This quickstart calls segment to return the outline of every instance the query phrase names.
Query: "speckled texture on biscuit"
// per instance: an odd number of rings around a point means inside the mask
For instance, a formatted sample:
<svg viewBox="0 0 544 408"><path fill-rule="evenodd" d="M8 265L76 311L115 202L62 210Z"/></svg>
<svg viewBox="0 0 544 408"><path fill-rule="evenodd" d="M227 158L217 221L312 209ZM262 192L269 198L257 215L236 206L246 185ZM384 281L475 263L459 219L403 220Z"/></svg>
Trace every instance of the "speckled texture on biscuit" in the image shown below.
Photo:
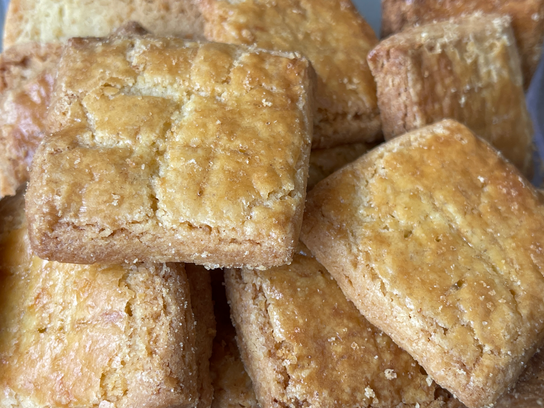
<svg viewBox="0 0 544 408"><path fill-rule="evenodd" d="M376 87L366 61L367 54L378 42L370 26L360 15L350 0L199 0L205 21L205 35L210 40L236 44L256 45L261 48L284 51L299 52L310 60L316 71L318 79L316 88L317 110L312 148L323 148L364 141L371 142L380 138L380 121L376 98Z"/></svg>
<svg viewBox="0 0 544 408"><path fill-rule="evenodd" d="M507 15L512 18L512 26L520 53L525 88L528 88L541 56L544 39L544 0L411 0L382 0L382 33L384 37L400 31L404 28L452 18L470 14L477 12Z"/></svg>
<svg viewBox="0 0 544 408"><path fill-rule="evenodd" d="M493 15L477 15L408 29L381 42L369 55L369 63L377 83L379 103L385 138L389 139L445 118L455 119L469 127L474 133L488 141L499 150L529 178L533 171L533 128L526 104L518 55L508 17Z"/></svg>
<svg viewBox="0 0 544 408"><path fill-rule="evenodd" d="M31 254L20 197L0 201L0 354L0 406L12 408L66 408L89 407L111 408L148 407L199 407L199 369L202 365L195 327L187 278L182 264L141 264L128 266L78 265L44 261ZM18 223L5 221L19 219Z"/></svg>
<svg viewBox="0 0 544 408"><path fill-rule="evenodd" d="M134 37L128 38L114 36L109 39L72 39L65 49L59 66L55 92L48 115L48 133L35 156L27 198L31 242L36 253L44 259L78 263L154 261L190 262L208 265L261 267L289 262L300 228L305 193L312 128L312 72L308 61L293 54L249 50L239 46L210 43L202 44L171 38Z"/></svg>
<svg viewBox="0 0 544 408"><path fill-rule="evenodd" d="M344 293L372 323L381 328L414 357L437 383L448 389L469 407L481 407L493 403L513 383L544 338L544 250L544 207L539 201L534 189L513 166L507 163L486 143L456 121L446 120L389 141L322 181L309 193L301 238L338 282Z"/></svg>
<svg viewBox="0 0 544 408"><path fill-rule="evenodd" d="M243 360L253 382L258 400L262 408L277 407L375 407L456 407L461 405L434 383L409 354L401 349L385 334L371 325L347 299L326 269L304 251L295 255L293 264L263 271L227 270L225 277L227 294L232 310L232 315Z"/></svg>
<svg viewBox="0 0 544 408"><path fill-rule="evenodd" d="M42 139L43 135L46 113L53 87L57 64L61 54L61 46L52 44L27 43L10 48L0 55L0 198L9 195L14 195L19 187L29 179L29 169L34 153Z"/></svg>

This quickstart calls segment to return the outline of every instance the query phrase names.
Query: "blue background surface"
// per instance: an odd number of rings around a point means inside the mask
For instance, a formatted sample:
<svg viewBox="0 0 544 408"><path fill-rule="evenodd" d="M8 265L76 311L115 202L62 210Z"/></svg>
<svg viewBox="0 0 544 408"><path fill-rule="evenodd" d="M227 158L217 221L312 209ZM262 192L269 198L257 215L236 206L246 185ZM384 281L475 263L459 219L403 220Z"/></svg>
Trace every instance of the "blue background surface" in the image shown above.
<svg viewBox="0 0 544 408"><path fill-rule="evenodd" d="M533 181L537 186L542 184L544 170L542 164L544 156L544 59L542 59L537 72L534 77L527 95L527 103L533 120L535 131L535 142L536 150L535 155L536 161L535 178ZM380 0L353 0L358 9L370 24L378 35L380 34L381 20L381 5ZM9 0L0 0L0 32L3 32L3 24ZM0 50L1 48L1 36L0 38Z"/></svg>

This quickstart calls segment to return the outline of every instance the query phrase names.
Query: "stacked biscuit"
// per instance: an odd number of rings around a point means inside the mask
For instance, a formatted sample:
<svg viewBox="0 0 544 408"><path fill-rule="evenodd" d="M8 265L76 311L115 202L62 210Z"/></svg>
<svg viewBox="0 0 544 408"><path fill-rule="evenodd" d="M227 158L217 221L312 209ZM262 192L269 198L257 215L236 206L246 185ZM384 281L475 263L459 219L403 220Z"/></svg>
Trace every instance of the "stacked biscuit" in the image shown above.
<svg viewBox="0 0 544 408"><path fill-rule="evenodd" d="M522 23L530 12L532 21L544 15L544 1L511 2L445 1L438 7L419 1L384 1L384 27L391 36L379 42L349 0L192 0L91 2L86 4L46 0L15 0L10 4L1 60L0 129L0 323L0 407L14 407L470 407L542 404L542 353L538 352L544 340L544 208L539 194L526 179L532 172L532 129L523 94L544 36L542 25Z"/></svg>

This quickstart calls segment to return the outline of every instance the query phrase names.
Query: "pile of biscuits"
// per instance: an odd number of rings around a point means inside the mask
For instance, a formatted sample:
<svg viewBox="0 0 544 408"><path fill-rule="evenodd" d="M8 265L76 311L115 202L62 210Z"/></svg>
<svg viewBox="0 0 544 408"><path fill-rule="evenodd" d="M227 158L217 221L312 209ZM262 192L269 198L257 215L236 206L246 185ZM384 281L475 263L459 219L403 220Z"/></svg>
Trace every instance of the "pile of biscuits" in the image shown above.
<svg viewBox="0 0 544 408"><path fill-rule="evenodd" d="M538 407L544 400L544 259L544 198L528 181L534 172L532 127L524 96L541 54L544 37L544 0L443 0L382 0L384 39L380 42L349 0L125 0L82 2L51 0L12 0L7 14L0 71L0 407L101 407L375 407Z"/></svg>

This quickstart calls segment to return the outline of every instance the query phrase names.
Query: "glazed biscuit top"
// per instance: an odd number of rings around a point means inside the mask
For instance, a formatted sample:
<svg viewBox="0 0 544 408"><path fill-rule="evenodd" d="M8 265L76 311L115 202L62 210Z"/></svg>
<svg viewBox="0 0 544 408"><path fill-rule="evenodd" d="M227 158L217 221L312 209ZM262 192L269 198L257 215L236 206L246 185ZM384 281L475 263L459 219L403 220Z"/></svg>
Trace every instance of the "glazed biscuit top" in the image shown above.
<svg viewBox="0 0 544 408"><path fill-rule="evenodd" d="M310 69L308 61L293 55L248 50L237 46L210 43L200 44L172 38L156 39L149 37L122 38L114 37L110 39L74 39L69 41L60 61L55 93L48 117L49 131L42 147L48 154L44 167L36 168L32 184L34 207L44 210L44 223L63 223L78 226L97 224L104 226L104 234L125 227L176 229L179 225L244 232L257 230L266 224L273 231L281 221L287 224L304 198L304 171L301 159L310 142L312 125L308 115L311 92Z"/></svg>
<svg viewBox="0 0 544 408"><path fill-rule="evenodd" d="M435 402L435 393L448 399L447 393L440 390L434 382L430 381L413 358L394 343L388 336L368 322L344 295L334 280L321 264L314 259L302 244L291 265L256 272L244 271L249 276L255 274L266 299L266 305L274 339L278 346L276 355L284 367L283 378L286 396L290 402L296 401L303 406L327 406L388 407L401 405L427 407Z"/></svg>
<svg viewBox="0 0 544 408"><path fill-rule="evenodd" d="M376 94L375 85L366 60L366 55L378 42L372 29L362 18L349 0L249 0L243 1L221 0L200 0L205 21L205 31L207 38L226 43L255 44L260 48L285 51L298 51L312 62L318 76L317 90L316 94L318 107L336 114L344 112L367 112L376 106Z"/></svg>
<svg viewBox="0 0 544 408"><path fill-rule="evenodd" d="M454 121L447 120L390 141L321 182L309 194L306 217L323 216L337 240L345 240L348 249L347 262L370 279L380 282L380 293L396 306L412 311L413 318L435 327L431 339L466 365L457 367L459 374L466 375L476 364L494 367L516 356L523 356L527 348L535 347L544 335L544 275L544 207L539 202L535 191L513 166L506 164L488 144L473 136L468 129ZM308 222L303 228L302 239L320 233Z"/></svg>

